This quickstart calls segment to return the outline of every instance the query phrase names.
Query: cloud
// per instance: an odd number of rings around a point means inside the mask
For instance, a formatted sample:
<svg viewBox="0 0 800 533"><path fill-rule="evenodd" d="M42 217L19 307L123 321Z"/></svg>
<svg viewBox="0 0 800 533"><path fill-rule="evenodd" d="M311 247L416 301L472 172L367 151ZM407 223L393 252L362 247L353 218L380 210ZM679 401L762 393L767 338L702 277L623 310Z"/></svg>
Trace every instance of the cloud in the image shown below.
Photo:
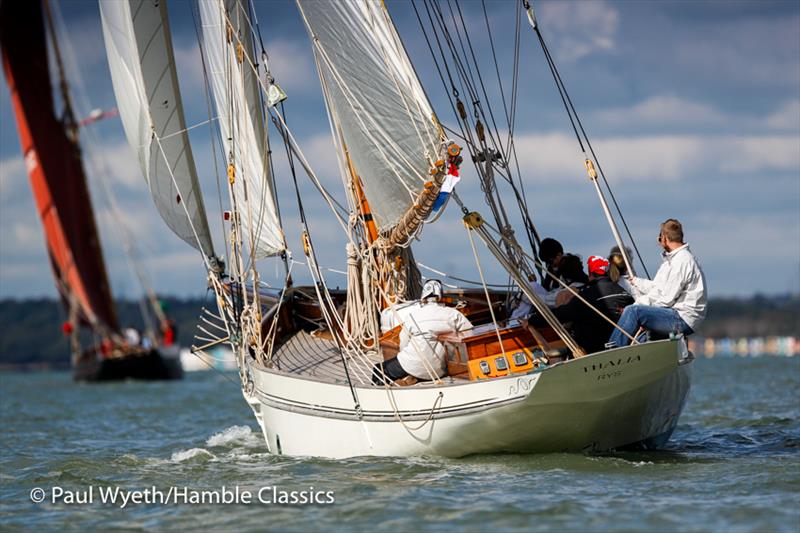
<svg viewBox="0 0 800 533"><path fill-rule="evenodd" d="M341 174L336 150L334 146L330 133L325 132L313 135L301 144L304 153L321 182L334 193L342 188Z"/></svg>
<svg viewBox="0 0 800 533"><path fill-rule="evenodd" d="M542 4L538 18L547 29L547 39L554 43L556 61L574 61L598 52L610 52L616 49L616 39L619 22L619 12L603 0L589 2L550 2Z"/></svg>
<svg viewBox="0 0 800 533"><path fill-rule="evenodd" d="M87 171L98 179L110 179L112 187L118 184L130 190L139 190L146 188L138 158L128 143L124 141L117 141L102 142L98 144L84 143L84 160L88 167ZM95 176L102 172L104 176Z"/></svg>
<svg viewBox="0 0 800 533"><path fill-rule="evenodd" d="M27 175L22 154L11 156L0 161L0 206L5 205L20 194L20 191L27 187Z"/></svg>
<svg viewBox="0 0 800 533"><path fill-rule="evenodd" d="M268 40L265 46L268 53L270 69L277 83L286 91L301 91L310 84L317 84L317 75L313 60L313 56L310 46L306 45L305 39L299 42L282 39Z"/></svg>
<svg viewBox="0 0 800 533"><path fill-rule="evenodd" d="M688 100L672 95L655 95L637 103L632 106L601 110L594 113L593 119L605 125L633 127L643 125L679 125L683 126L699 124L706 125L716 125L728 123L731 117L706 104Z"/></svg>
<svg viewBox="0 0 800 533"><path fill-rule="evenodd" d="M182 89L181 93L188 92L199 92L202 94L205 90L205 79L201 54L199 46L196 40L187 44L178 45L176 42L173 48L176 68L180 73L180 85Z"/></svg>
<svg viewBox="0 0 800 533"><path fill-rule="evenodd" d="M800 129L800 100L795 99L784 102L776 111L765 118L765 124L771 128L777 130L796 130Z"/></svg>
<svg viewBox="0 0 800 533"><path fill-rule="evenodd" d="M785 172L800 172L800 143L795 135L744 136L728 135L665 135L610 137L595 139L594 146L608 179L618 182L629 181L675 181L728 173ZM560 133L550 134L530 134L517 137L517 150L526 178L542 182L549 182L555 177L571 179L576 183L586 178L582 157L574 138Z"/></svg>
<svg viewBox="0 0 800 533"><path fill-rule="evenodd" d="M599 110L591 113L591 122L602 127L611 127L628 131L647 128L651 131L670 129L681 131L711 130L724 131L800 131L800 100L792 99L779 103L769 115L757 115L750 112L724 112L711 105L671 95L654 95L630 106Z"/></svg>
<svg viewBox="0 0 800 533"><path fill-rule="evenodd" d="M704 25L702 32L692 31L694 28L678 28L680 38L675 41L671 54L679 66L687 69L685 76L714 77L717 83L721 80L732 80L738 88L743 86L792 87L796 92L800 73L800 63L797 59L800 52L800 40L798 36L800 16L766 17L743 17L732 20L718 20L713 24Z"/></svg>

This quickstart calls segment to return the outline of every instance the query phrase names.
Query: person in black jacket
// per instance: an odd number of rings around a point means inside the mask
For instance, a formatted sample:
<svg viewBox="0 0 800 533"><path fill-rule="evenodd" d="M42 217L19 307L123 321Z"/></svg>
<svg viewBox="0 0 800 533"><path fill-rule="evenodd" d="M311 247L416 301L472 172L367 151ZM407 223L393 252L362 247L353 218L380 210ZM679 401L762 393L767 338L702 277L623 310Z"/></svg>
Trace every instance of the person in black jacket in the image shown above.
<svg viewBox="0 0 800 533"><path fill-rule="evenodd" d="M557 279L561 277L559 269L564 253L563 247L559 241L549 237L542 240L539 246L539 256L548 271L553 273ZM542 281L542 286L549 292L561 287L550 274L546 273Z"/></svg>
<svg viewBox="0 0 800 533"><path fill-rule="evenodd" d="M608 277L609 261L599 256L590 256L588 260L589 283L577 293L604 315L616 323L619 319L624 308L634 302L633 298L616 283ZM562 323L571 322L574 337L576 341L587 353L591 353L604 350L606 343L614 328L612 324L598 315L596 311L588 306L580 298L572 298L568 303L555 309L554 314Z"/></svg>

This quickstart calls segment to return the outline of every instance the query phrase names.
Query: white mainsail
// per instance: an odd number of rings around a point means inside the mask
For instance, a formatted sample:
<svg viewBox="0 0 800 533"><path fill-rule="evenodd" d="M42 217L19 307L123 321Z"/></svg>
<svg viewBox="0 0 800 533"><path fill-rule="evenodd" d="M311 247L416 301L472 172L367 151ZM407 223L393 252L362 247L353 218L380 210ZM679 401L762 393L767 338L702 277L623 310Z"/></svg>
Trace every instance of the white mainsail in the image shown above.
<svg viewBox="0 0 800 533"><path fill-rule="evenodd" d="M166 223L180 238L210 257L214 254L208 223L187 132L176 72L170 32L165 2L134 0L100 1L99 4L106 48L113 85L123 126L129 143L137 153L141 168L158 211Z"/></svg>
<svg viewBox="0 0 800 533"><path fill-rule="evenodd" d="M238 1L200 0L199 5L202 24L202 47L206 60L209 79L216 107L223 146L235 169L234 192L246 239L256 259L279 253L285 248L283 234L278 219L267 155L267 138L261 111L259 83L251 64L253 60L249 25L244 11ZM242 62L237 59L237 47L241 41L243 47ZM227 30L229 22L231 29L231 40Z"/></svg>
<svg viewBox="0 0 800 533"><path fill-rule="evenodd" d="M434 114L389 16L382 2L375 0L344 0L333 2L322 2L315 0L296 0L313 42L315 57L331 119L335 142L346 150L361 181L374 218L379 229L384 230L395 225L414 203L425 181L430 179L429 169L438 158L442 140ZM344 159L340 167L349 168Z"/></svg>

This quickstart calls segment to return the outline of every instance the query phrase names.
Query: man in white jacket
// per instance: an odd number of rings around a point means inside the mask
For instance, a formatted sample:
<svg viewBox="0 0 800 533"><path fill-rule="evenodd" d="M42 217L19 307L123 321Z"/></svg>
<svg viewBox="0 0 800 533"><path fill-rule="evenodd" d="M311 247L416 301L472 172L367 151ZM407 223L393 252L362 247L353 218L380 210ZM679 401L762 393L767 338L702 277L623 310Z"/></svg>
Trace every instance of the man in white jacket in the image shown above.
<svg viewBox="0 0 800 533"><path fill-rule="evenodd" d="M627 277L628 284L622 284L636 300L634 304L626 307L617 325L632 337L641 326L658 336L665 337L673 332L687 335L693 332L705 317L706 313L707 293L705 277L696 259L691 252L688 245L683 242L683 231L680 222L674 219L669 219L661 225L658 241L664 250L662 254L663 262L653 280L634 277ZM624 346L630 344L630 338L616 328L611 336L610 341L618 346Z"/></svg>
<svg viewBox="0 0 800 533"><path fill-rule="evenodd" d="M429 280L423 288L420 300L389 307L381 313L381 328L384 333L402 324L398 355L394 358L384 361L382 370L379 363L373 371L373 383L383 385L383 375L394 381L410 376L420 380L432 380L446 375L445 346L438 339L438 335L471 329L472 325L468 319L456 309L441 304L442 286L438 280Z"/></svg>

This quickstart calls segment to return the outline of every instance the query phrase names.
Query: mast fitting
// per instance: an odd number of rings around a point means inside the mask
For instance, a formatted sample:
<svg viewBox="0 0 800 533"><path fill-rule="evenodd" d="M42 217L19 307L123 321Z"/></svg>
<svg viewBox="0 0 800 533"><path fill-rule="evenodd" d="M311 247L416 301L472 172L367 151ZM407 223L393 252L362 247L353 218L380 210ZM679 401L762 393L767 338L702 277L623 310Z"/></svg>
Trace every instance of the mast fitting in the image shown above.
<svg viewBox="0 0 800 533"><path fill-rule="evenodd" d="M483 225L484 221L481 215L477 212L474 211L467 214L463 217L463 221L466 227L470 229L474 229L478 228Z"/></svg>
<svg viewBox="0 0 800 533"><path fill-rule="evenodd" d="M585 161L585 167L590 180L596 180L598 176L597 172L592 161L591 160L587 158Z"/></svg>

